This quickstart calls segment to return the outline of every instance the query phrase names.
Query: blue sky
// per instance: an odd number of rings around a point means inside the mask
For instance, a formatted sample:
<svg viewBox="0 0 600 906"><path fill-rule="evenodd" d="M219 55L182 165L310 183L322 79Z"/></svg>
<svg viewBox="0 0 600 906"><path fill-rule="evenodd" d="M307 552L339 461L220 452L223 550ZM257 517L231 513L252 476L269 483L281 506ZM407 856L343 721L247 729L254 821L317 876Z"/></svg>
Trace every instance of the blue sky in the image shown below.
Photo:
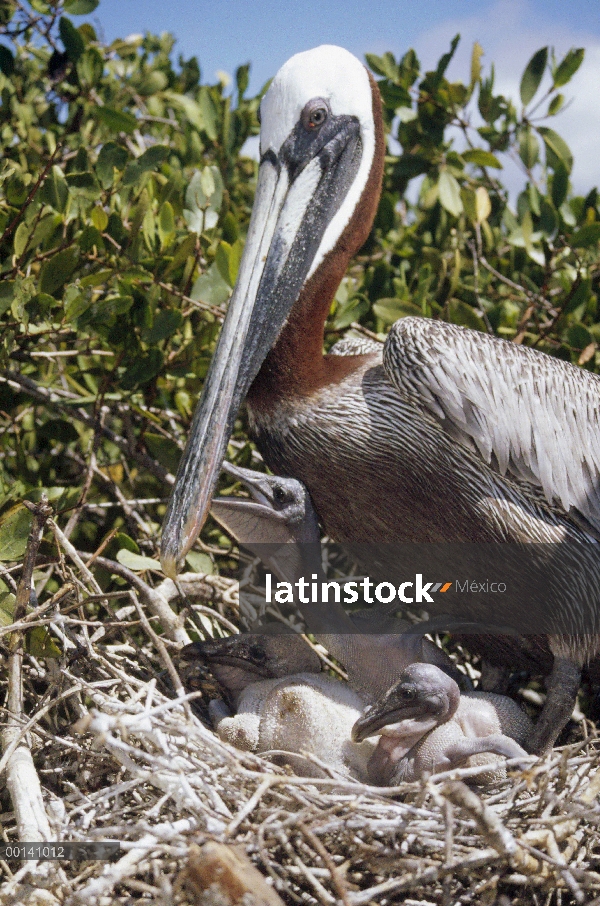
<svg viewBox="0 0 600 906"><path fill-rule="evenodd" d="M571 143L576 165L572 180L581 192L600 179L600 1L591 0L468 0L416 2L412 0L379 0L372 2L349 0L305 0L301 3L287 3L283 0L144 0L143 4L126 0L104 0L90 19L107 41L133 33L171 31L177 38L176 53L198 56L204 80L214 80L217 70L233 73L239 63L252 62L250 90L257 91L291 54L324 43L340 44L363 59L365 52L381 53L390 49L397 57L413 46L426 66L434 65L458 31L463 37L449 76L467 79L472 45L476 39L485 49L484 65L496 64L497 88L517 98L521 73L533 51L546 44L555 46L558 56L573 46L585 46L587 59L566 92L574 100L568 110L551 124Z"/></svg>
<svg viewBox="0 0 600 906"><path fill-rule="evenodd" d="M231 71L242 62L253 61L252 88L258 89L292 53L323 43L340 44L360 56L367 52L393 51L398 54L415 45L427 58L430 34L444 29L450 41L456 23L478 20L482 39L489 32L517 32L515 38L532 32L555 33L557 42L570 33L586 33L600 39L600 4L593 0L512 0L502 3L491 0L458 0L452 3L433 0L423 3L412 0L379 0L372 2L348 0L306 0L300 3L287 3L283 0L195 0L147 0L143 3L134 3L129 0L102 0L92 19L99 22L107 40L135 32L172 32L178 39L177 47L185 56L197 55L205 78L212 78L217 70Z"/></svg>

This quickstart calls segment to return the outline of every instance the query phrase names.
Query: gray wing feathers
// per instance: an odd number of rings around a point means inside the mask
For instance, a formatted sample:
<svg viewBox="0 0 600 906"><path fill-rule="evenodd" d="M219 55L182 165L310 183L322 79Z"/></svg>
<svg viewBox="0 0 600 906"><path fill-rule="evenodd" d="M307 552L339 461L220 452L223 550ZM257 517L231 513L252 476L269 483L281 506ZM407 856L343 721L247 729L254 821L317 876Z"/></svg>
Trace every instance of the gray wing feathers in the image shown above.
<svg viewBox="0 0 600 906"><path fill-rule="evenodd" d="M469 448L477 450L482 459L501 474L526 480L541 487L549 503L559 502L566 511L576 507L596 528L600 529L600 379L597 375L540 352L471 330L438 321L406 317L393 325L384 347L383 362L388 378L401 394L415 405L432 413L448 433Z"/></svg>
<svg viewBox="0 0 600 906"><path fill-rule="evenodd" d="M330 355L345 356L371 354L372 353L381 353L384 344L366 337L344 337L336 342L329 351Z"/></svg>

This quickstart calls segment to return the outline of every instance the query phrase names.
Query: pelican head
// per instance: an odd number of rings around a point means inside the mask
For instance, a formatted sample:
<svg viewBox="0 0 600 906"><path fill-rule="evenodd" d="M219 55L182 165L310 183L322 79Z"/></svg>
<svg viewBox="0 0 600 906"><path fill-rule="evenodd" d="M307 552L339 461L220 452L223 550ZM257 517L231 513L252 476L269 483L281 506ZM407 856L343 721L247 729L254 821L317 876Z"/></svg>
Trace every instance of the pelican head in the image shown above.
<svg viewBox="0 0 600 906"><path fill-rule="evenodd" d="M318 520L307 489L301 482L291 478L269 475L223 462L222 468L243 484L250 494L250 499L231 496L213 498L211 505L211 512L215 519L241 544L247 543L275 545L292 542L300 543L319 542Z"/></svg>
<svg viewBox="0 0 600 906"><path fill-rule="evenodd" d="M415 663L407 667L396 684L377 702L365 711L364 715L355 723L352 732L352 739L356 742L360 742L386 728L387 735L393 735L399 739L410 738L411 744L435 727L451 719L457 710L460 700L460 690L455 681L435 665L423 663Z"/></svg>
<svg viewBox="0 0 600 906"><path fill-rule="evenodd" d="M268 679L279 678L298 673L319 673L321 668L320 658L299 635L287 632L277 633L277 627L271 624L259 635L240 634L225 638L193 642L183 647L179 653L180 666L194 667L198 662L209 666L216 678L234 699L250 684Z"/></svg>
<svg viewBox="0 0 600 906"><path fill-rule="evenodd" d="M196 413L163 526L161 558L165 572L172 577L205 522L228 441L239 406L285 324L291 310L310 281L331 279L335 270L335 287L350 256L362 245L369 231L378 198L382 169L381 115L377 91L365 67L348 51L327 45L293 56L278 72L261 103L260 165L254 205L236 285ZM368 213L361 209L368 198Z"/></svg>

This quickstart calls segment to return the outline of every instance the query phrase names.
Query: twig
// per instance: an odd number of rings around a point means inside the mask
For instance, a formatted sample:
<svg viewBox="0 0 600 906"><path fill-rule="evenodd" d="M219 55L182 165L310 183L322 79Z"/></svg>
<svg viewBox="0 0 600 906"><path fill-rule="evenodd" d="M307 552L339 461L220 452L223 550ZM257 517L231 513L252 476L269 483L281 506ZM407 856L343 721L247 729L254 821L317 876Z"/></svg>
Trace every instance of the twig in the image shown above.
<svg viewBox="0 0 600 906"><path fill-rule="evenodd" d="M1 735L3 752L6 753L15 741L20 739L6 763L6 783L14 808L19 840L23 842L40 842L51 840L51 831L44 805L40 783L26 739L21 737L21 726L23 711L22 665L23 661L23 631L14 631L9 640L8 689L8 714L6 726ZM45 524L51 512L46 496L42 495L40 504L29 506L33 514L33 521L27 545L21 578L18 585L14 611L14 620L17 624L25 617L32 585L32 577Z"/></svg>
<svg viewBox="0 0 600 906"><path fill-rule="evenodd" d="M152 627L142 608L133 588L130 592L130 597L136 608L142 625L155 647L163 664L167 671L170 677L177 695L183 698L185 693L181 680L174 666L162 639L156 633ZM187 701L183 701L183 706L187 716L191 718L191 712Z"/></svg>
<svg viewBox="0 0 600 906"><path fill-rule="evenodd" d="M317 836L302 822L298 822L298 826L310 844L323 861L330 874L332 883L336 889L339 896L344 906L350 906L349 896L347 888L341 873L335 864L329 853Z"/></svg>
<svg viewBox="0 0 600 906"><path fill-rule="evenodd" d="M139 592L144 602L152 613L158 618L169 639L183 646L191 641L178 616L169 605L168 601L161 593L162 586L155 590L145 582L134 572L118 562L99 556L94 561L100 566L119 576L124 579Z"/></svg>
<svg viewBox="0 0 600 906"><path fill-rule="evenodd" d="M362 325L358 322L352 322L350 326L356 331L364 335L364 336L377 342L383 344L382 338L372 331Z"/></svg>
<svg viewBox="0 0 600 906"><path fill-rule="evenodd" d="M49 171L53 165L61 145L57 145L54 151L40 175L30 191L25 201L11 222L9 223L0 237L0 246L10 237L16 228L47 176Z"/></svg>

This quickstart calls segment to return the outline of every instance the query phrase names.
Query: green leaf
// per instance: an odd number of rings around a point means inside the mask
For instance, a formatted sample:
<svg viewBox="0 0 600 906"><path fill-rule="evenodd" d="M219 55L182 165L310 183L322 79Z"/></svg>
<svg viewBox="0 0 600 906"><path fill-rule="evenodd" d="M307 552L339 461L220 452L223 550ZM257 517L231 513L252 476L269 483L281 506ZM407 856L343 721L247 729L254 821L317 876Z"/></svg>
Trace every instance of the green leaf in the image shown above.
<svg viewBox="0 0 600 906"><path fill-rule="evenodd" d="M0 521L0 561L13 561L20 560L25 553L32 522L32 514L24 505L18 504L7 512Z"/></svg>
<svg viewBox="0 0 600 906"><path fill-rule="evenodd" d="M59 166L54 165L51 169L39 192L39 197L42 202L47 204L60 213L65 211L67 204L69 191L67 182Z"/></svg>
<svg viewBox="0 0 600 906"><path fill-rule="evenodd" d="M594 245L600 241L600 223L592 223L584 226L575 232L570 239L569 245L573 248L587 248Z"/></svg>
<svg viewBox="0 0 600 906"><path fill-rule="evenodd" d="M553 204L545 197L541 197L540 204L540 218L538 226L543 235L550 239L555 238L559 225L559 221L557 212Z"/></svg>
<svg viewBox="0 0 600 906"><path fill-rule="evenodd" d="M555 207L559 209L565 200L567 195L569 178L567 168L561 163L555 168L552 180L552 199Z"/></svg>
<svg viewBox="0 0 600 906"><path fill-rule="evenodd" d="M534 167L539 157L539 143L536 137L532 132L528 126L520 130L519 135L519 155L526 168L530 170Z"/></svg>
<svg viewBox="0 0 600 906"><path fill-rule="evenodd" d="M68 174L66 178L68 186L76 193L83 195L87 198L92 199L98 198L100 194L100 187L93 172L74 172Z"/></svg>
<svg viewBox="0 0 600 906"><path fill-rule="evenodd" d="M138 358L124 373L121 379L121 385L125 390L130 390L137 386L145 384L151 381L161 371L163 364L163 353L157 348L150 348L148 352Z"/></svg>
<svg viewBox="0 0 600 906"><path fill-rule="evenodd" d="M228 284L221 275L216 263L213 263L206 272L198 277L194 284L190 293L190 297L194 300L200 301L215 306L219 306L229 298L231 290Z"/></svg>
<svg viewBox="0 0 600 906"><path fill-rule="evenodd" d="M41 292L53 295L66 283L75 270L79 263L79 252L74 249L66 249L54 255L44 262L40 274L39 288Z"/></svg>
<svg viewBox="0 0 600 906"><path fill-rule="evenodd" d="M110 187L114 180L114 169L121 171L125 169L129 156L126 149L112 142L107 142L101 149L99 153L96 165L96 172L104 188Z"/></svg>
<svg viewBox="0 0 600 906"><path fill-rule="evenodd" d="M541 134L546 147L547 164L554 170L560 161L570 174L573 164L573 159L572 154L567 144L555 131L547 127L538 127L538 132Z"/></svg>
<svg viewBox="0 0 600 906"><path fill-rule="evenodd" d="M104 61L102 55L94 46L85 51L77 63L77 72L81 83L89 88L97 86L102 77L104 69Z"/></svg>
<svg viewBox="0 0 600 906"><path fill-rule="evenodd" d="M202 85L200 92L200 107L202 119L202 126L208 137L212 142L216 141L218 136L217 129L217 112L208 88Z"/></svg>
<svg viewBox="0 0 600 906"><path fill-rule="evenodd" d="M460 300L453 298L449 301L448 308L448 318L451 323L482 331L485 331L485 324L482 319L471 306Z"/></svg>
<svg viewBox="0 0 600 906"><path fill-rule="evenodd" d="M164 145L153 145L138 158L127 165L123 178L123 186L133 185L144 173L155 170L162 164L169 154L169 148Z"/></svg>
<svg viewBox="0 0 600 906"><path fill-rule="evenodd" d="M186 95L175 93L177 92L164 91L161 96L175 107L180 109L183 113L188 121L198 130L204 129L204 120L201 106L194 100Z"/></svg>
<svg viewBox="0 0 600 906"><path fill-rule="evenodd" d="M195 551L190 551L186 556L185 560L186 562L194 573L200 573L206 575L210 575L214 573L214 565L209 555Z"/></svg>
<svg viewBox="0 0 600 906"><path fill-rule="evenodd" d="M440 58L435 75L438 82L441 80L445 73L448 66L454 55L460 40L460 34L456 34L452 40L449 51Z"/></svg>
<svg viewBox="0 0 600 906"><path fill-rule="evenodd" d="M447 211L454 216L458 217L463 212L463 206L460 194L460 186L455 177L446 170L442 170L438 183L439 195L440 202Z"/></svg>
<svg viewBox="0 0 600 906"><path fill-rule="evenodd" d="M72 15L87 15L93 12L99 6L99 0L65 0L64 4L64 8L66 12Z"/></svg>
<svg viewBox="0 0 600 906"><path fill-rule="evenodd" d="M386 324L392 324L401 318L411 316L422 316L423 313L419 307L412 303L394 298L382 298L372 305L374 314Z"/></svg>
<svg viewBox="0 0 600 906"><path fill-rule="evenodd" d="M155 317L153 326L143 334L144 341L149 344L155 344L164 340L173 335L181 326L183 322L183 318L180 311L172 309L167 309L157 312Z"/></svg>
<svg viewBox="0 0 600 906"><path fill-rule="evenodd" d="M478 42L474 42L471 57L470 82L471 89L475 84L479 82L481 75L481 59L484 54L484 50Z"/></svg>
<svg viewBox="0 0 600 906"><path fill-rule="evenodd" d="M249 81L249 74L250 64L244 64L237 68L235 75L238 94L238 100L242 99L248 87Z"/></svg>
<svg viewBox="0 0 600 906"><path fill-rule="evenodd" d="M59 21L59 33L69 59L76 64L85 50L85 44L81 35L77 29L68 18L62 16Z"/></svg>
<svg viewBox="0 0 600 906"><path fill-rule="evenodd" d="M170 202L165 201L160 208L158 222L159 233L163 247L169 238L172 237L175 232L175 219L173 207Z"/></svg>
<svg viewBox="0 0 600 906"><path fill-rule="evenodd" d="M382 58L370 53L366 53L365 56L366 61L371 70L378 75L383 77L387 77L385 62Z"/></svg>
<svg viewBox="0 0 600 906"><path fill-rule="evenodd" d="M565 96L560 93L553 97L549 105L548 111L548 115L551 116L555 115L559 112L563 105L565 100Z"/></svg>
<svg viewBox="0 0 600 906"><path fill-rule="evenodd" d="M482 149L472 149L464 152L461 155L465 161L483 167L490 167L498 169L502 169L502 165L494 154L491 153Z"/></svg>
<svg viewBox="0 0 600 906"><path fill-rule="evenodd" d="M216 226L223 198L223 182L219 169L214 165L195 172L186 191L185 198L186 208L183 213L190 230L200 235L206 230Z"/></svg>
<svg viewBox="0 0 600 906"><path fill-rule="evenodd" d="M581 324L574 324L566 331L566 337L568 344L578 350L584 350L592 341L592 336L585 326Z"/></svg>
<svg viewBox="0 0 600 906"><path fill-rule="evenodd" d="M164 467L174 474L176 473L181 455L181 452L177 445L171 439L161 435L149 432L145 432L144 437L144 442L149 453L155 459Z"/></svg>
<svg viewBox="0 0 600 906"><path fill-rule="evenodd" d="M158 572L162 572L161 566L158 560L145 556L134 553L124 548L118 551L116 559L121 564L133 571L138 572L149 570L153 570Z"/></svg>
<svg viewBox="0 0 600 906"><path fill-rule="evenodd" d="M587 302L591 294L592 282L590 278L582 278L574 291L572 286L570 291L572 294L566 303L564 304L562 309L564 314L568 314L573 312L580 306Z"/></svg>
<svg viewBox="0 0 600 906"><path fill-rule="evenodd" d="M9 592L4 591L0 593L0 626L10 626L14 621L14 608L16 600L16 596Z"/></svg>
<svg viewBox="0 0 600 906"><path fill-rule="evenodd" d="M39 658L59 658L63 653L45 626L37 626L26 632L26 650L32 657Z"/></svg>
<svg viewBox="0 0 600 906"><path fill-rule="evenodd" d="M125 111L121 111L105 106L100 106L95 109L95 117L113 132L124 132L131 135L139 123L133 114Z"/></svg>
<svg viewBox="0 0 600 906"><path fill-rule="evenodd" d="M73 285L67 288L64 297L64 319L70 323L76 321L90 306L92 302L91 297L80 291L77 286Z"/></svg>
<svg viewBox="0 0 600 906"><path fill-rule="evenodd" d="M221 275L231 288L235 283L244 246L242 240L238 240L232 245L223 241L219 245L216 252L215 261Z"/></svg>
<svg viewBox="0 0 600 906"><path fill-rule="evenodd" d="M579 68L584 58L585 52L584 48L571 48L556 69L554 76L553 83L554 87L560 87L568 83L572 77Z"/></svg>
<svg viewBox="0 0 600 906"><path fill-rule="evenodd" d="M488 219L492 209L490 198L486 188L482 186L478 186L475 192L475 219L478 224L481 224Z"/></svg>
<svg viewBox="0 0 600 906"><path fill-rule="evenodd" d="M14 240L14 253L17 258L20 258L30 241L31 237L31 227L25 222L21 222L15 231Z"/></svg>
<svg viewBox="0 0 600 906"><path fill-rule="evenodd" d="M548 47L544 47L537 51L531 58L526 67L521 80L520 89L520 95L523 106L527 106L537 92L543 76L546 67L548 56Z"/></svg>
<svg viewBox="0 0 600 906"><path fill-rule="evenodd" d="M115 537L115 541L120 547L125 549L131 552L138 554L140 553L140 549L136 541L124 532L118 532Z"/></svg>
<svg viewBox="0 0 600 906"><path fill-rule="evenodd" d="M108 227L108 216L104 209L97 205L91 212L91 217L92 223L101 234Z"/></svg>
<svg viewBox="0 0 600 906"><path fill-rule="evenodd" d="M6 76L11 76L14 71L14 57L10 50L4 45L0 44L0 71Z"/></svg>
<svg viewBox="0 0 600 906"><path fill-rule="evenodd" d="M10 309L14 298L15 288L15 281L4 280L0 280L0 316Z"/></svg>

